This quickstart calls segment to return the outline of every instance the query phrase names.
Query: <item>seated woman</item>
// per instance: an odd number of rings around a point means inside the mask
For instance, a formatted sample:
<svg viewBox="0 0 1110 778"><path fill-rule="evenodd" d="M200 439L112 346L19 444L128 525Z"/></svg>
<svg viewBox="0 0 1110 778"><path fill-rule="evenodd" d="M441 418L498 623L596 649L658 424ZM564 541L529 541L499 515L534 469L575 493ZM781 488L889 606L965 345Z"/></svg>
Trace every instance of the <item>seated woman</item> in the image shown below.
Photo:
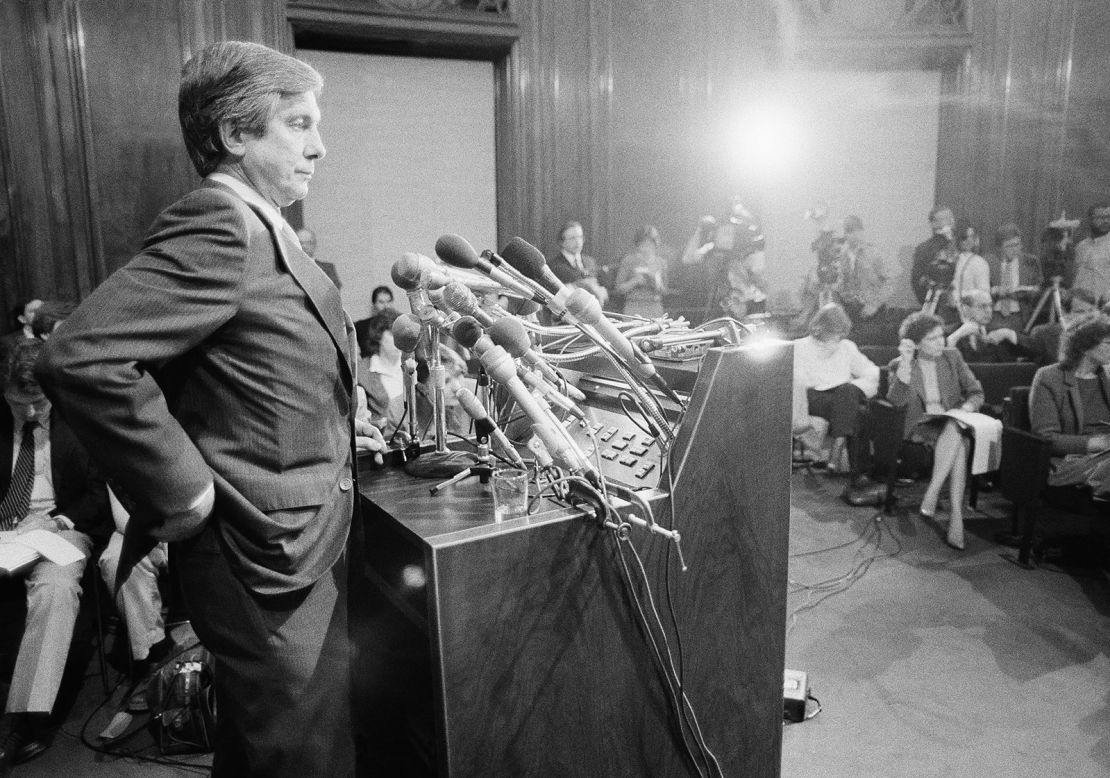
<svg viewBox="0 0 1110 778"><path fill-rule="evenodd" d="M889 365L890 381L887 398L894 406L907 408L904 428L903 461L923 469L932 457L932 474L919 510L924 518L934 518L940 493L945 481L949 481L950 515L946 541L949 545L961 551L964 547L963 504L971 442L964 434L960 424L952 418L934 415L956 408L971 412L977 411L984 401L983 388L956 349L946 348L942 319L932 314L917 312L907 317L899 328L899 357Z"/></svg>
<svg viewBox="0 0 1110 778"><path fill-rule="evenodd" d="M794 352L794 379L796 388L805 390L810 415L828 419L829 433L833 438L829 460L830 471L843 470L843 460L848 439L856 440L863 402L877 393L879 381L879 368L858 349L847 337L851 329L851 320L843 307L836 303L828 303L818 309L810 321L807 336L796 341ZM854 445L849 453L851 472L856 473L860 467Z"/></svg>
<svg viewBox="0 0 1110 778"><path fill-rule="evenodd" d="M362 355L359 363L358 384L364 389L371 422L380 429L387 441L393 434L404 415L404 383L401 353L394 343L392 326L398 314L390 308L369 318L359 348Z"/></svg>
<svg viewBox="0 0 1110 778"><path fill-rule="evenodd" d="M1049 477L1049 486L1089 485L1097 496L1110 492L1110 457L1103 453L1110 449L1110 380L1105 367L1110 363L1110 319L1100 317L1080 324L1066 334L1059 362L1039 369L1034 378L1030 395L1030 413L1033 432L1049 439L1052 447L1052 471Z"/></svg>

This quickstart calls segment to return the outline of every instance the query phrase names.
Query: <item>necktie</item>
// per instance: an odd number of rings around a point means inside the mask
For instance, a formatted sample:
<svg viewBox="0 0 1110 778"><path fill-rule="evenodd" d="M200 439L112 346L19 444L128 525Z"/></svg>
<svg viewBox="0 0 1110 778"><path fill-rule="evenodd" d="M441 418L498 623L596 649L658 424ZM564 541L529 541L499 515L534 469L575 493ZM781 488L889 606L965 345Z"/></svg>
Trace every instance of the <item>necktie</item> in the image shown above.
<svg viewBox="0 0 1110 778"><path fill-rule="evenodd" d="M34 430L40 425L35 421L28 421L23 425L22 438L8 490L0 504L0 530L6 531L14 529L17 523L25 517L29 508L34 481L35 469L35 447Z"/></svg>

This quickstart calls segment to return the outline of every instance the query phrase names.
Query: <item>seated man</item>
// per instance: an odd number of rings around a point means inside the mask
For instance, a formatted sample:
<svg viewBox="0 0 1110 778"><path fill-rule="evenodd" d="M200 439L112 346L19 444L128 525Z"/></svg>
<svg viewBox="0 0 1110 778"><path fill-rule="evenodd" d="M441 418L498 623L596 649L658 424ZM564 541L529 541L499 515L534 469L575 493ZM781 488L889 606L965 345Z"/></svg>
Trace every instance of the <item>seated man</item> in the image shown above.
<svg viewBox="0 0 1110 778"><path fill-rule="evenodd" d="M1093 292L1081 287L1075 287L1062 293L1061 305L1063 310L1063 320L1048 322L1034 326L1028 337L1034 360L1041 366L1055 363L1059 358L1060 345L1063 332L1077 323L1098 313L1097 300Z"/></svg>
<svg viewBox="0 0 1110 778"><path fill-rule="evenodd" d="M1034 355L1027 339L1008 327L988 330L987 326L992 320L994 309L993 301L989 293L974 288L963 294L960 300L960 315L963 322L947 336L946 347L957 348L968 363L983 362L1012 362L1030 358Z"/></svg>
<svg viewBox="0 0 1110 778"><path fill-rule="evenodd" d="M134 566L128 577L116 592L116 579L125 529L130 515L110 488L108 494L115 529L99 559L99 568L103 579L124 621L127 630L132 662L130 674L133 682L139 684L128 706L134 709L143 709L145 686L144 682L152 669L165 658L173 647L173 640L166 633L162 612L162 601L158 583L158 575L167 569L167 544L162 542Z"/></svg>
<svg viewBox="0 0 1110 778"><path fill-rule="evenodd" d="M18 572L26 579L27 615L8 696L0 752L0 775L6 775L10 767L38 755L49 747L52 734L48 726L68 654L81 597L81 580L87 558L108 533L106 488L91 464L90 458L61 417L51 414L51 407L34 376L34 366L44 346L38 339L21 342L13 349L6 363L4 396L8 406L0 417L0 523L6 539L35 529L54 533L80 550L85 558L64 566L41 558Z"/></svg>

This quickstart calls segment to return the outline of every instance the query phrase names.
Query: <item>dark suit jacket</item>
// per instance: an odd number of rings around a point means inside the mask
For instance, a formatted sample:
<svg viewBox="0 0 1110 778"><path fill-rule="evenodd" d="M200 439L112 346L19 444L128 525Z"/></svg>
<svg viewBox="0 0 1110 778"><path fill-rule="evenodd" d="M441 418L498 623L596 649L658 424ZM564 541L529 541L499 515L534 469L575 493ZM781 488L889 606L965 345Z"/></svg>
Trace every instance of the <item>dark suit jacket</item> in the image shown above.
<svg viewBox="0 0 1110 778"><path fill-rule="evenodd" d="M985 397L981 386L957 349L947 347L936 361L937 381L942 405L946 409L951 409L971 400L978 409ZM898 358L888 364L889 378L887 398L894 406L907 408L904 430L904 436L908 434L926 413L925 387L918 361L914 362L910 384L904 384L897 378Z"/></svg>
<svg viewBox="0 0 1110 778"><path fill-rule="evenodd" d="M582 253L581 258L585 272L580 271L568 261L561 251L556 251L548 263L551 270L564 284L570 284L581 280L586 277L597 278L598 270L596 259Z"/></svg>
<svg viewBox="0 0 1110 778"><path fill-rule="evenodd" d="M108 279L53 333L38 369L50 397L126 497L132 515L128 532L157 534L168 518L186 509L212 479L217 501L211 519L238 576L258 593L283 593L308 586L331 568L344 549L354 506L353 413L353 328L343 312L337 289L290 235L223 184L207 181L159 215L139 255Z"/></svg>
<svg viewBox="0 0 1110 778"><path fill-rule="evenodd" d="M911 281L913 285L913 290L919 302L923 304L929 287L927 282L929 266L937 257L940 252L951 245L951 241L939 234L935 234L915 247L911 272Z"/></svg>
<svg viewBox="0 0 1110 778"><path fill-rule="evenodd" d="M63 514L74 523L76 529L101 542L106 541L113 528L108 505L107 493L104 481L93 465L88 454L65 422L56 414L52 414L50 425L50 448L51 470L56 507L52 515ZM13 456L14 419L6 404L0 411L0 498L8 492L14 465Z"/></svg>

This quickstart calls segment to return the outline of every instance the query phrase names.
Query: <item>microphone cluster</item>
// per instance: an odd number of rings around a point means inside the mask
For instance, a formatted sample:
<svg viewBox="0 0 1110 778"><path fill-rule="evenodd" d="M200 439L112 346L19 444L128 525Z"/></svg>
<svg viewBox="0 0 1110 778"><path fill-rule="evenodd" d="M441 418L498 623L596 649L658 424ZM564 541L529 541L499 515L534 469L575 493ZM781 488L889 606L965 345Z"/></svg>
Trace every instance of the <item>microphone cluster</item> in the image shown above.
<svg viewBox="0 0 1110 778"><path fill-rule="evenodd" d="M521 321L497 305L483 306L475 295L499 290L549 310L555 319L580 331L602 351L630 383L630 388L664 449L673 441L673 433L653 390L666 395L682 407L682 400L669 388L641 347L632 341L604 314L597 300L588 291L565 285L554 275L541 251L519 237L512 238L499 254L489 250L479 253L464 237L446 233L435 242L435 253L446 267L420 254L406 253L394 264L391 274L394 283L407 293L412 314L397 320L394 337L402 352L415 351L412 332L424 332L433 337L448 335L477 356L486 374L503 387L530 422L533 433L553 460L570 472L599 487L601 476L563 425L557 412L585 423L587 418L579 403L586 399L532 345L527 331ZM480 432L504 449L507 440L479 399L470 393L459 399Z"/></svg>

